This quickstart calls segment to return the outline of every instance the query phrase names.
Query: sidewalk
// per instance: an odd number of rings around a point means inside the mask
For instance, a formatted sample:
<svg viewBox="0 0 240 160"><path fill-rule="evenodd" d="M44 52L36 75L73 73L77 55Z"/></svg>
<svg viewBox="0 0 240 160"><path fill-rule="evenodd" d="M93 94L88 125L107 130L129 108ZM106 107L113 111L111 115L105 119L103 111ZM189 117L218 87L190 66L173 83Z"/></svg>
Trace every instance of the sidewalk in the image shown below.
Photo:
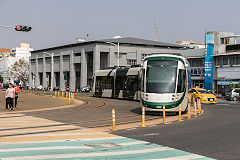
<svg viewBox="0 0 240 160"><path fill-rule="evenodd" d="M68 104L68 102L64 99L55 99L50 96L42 96L30 94L20 93L19 95L17 107L17 110L11 112L30 110L36 109L40 109L53 107L64 106ZM5 105L6 103L4 98L5 94L6 93L2 90L0 90L0 113L2 112L6 112L5 109Z"/></svg>

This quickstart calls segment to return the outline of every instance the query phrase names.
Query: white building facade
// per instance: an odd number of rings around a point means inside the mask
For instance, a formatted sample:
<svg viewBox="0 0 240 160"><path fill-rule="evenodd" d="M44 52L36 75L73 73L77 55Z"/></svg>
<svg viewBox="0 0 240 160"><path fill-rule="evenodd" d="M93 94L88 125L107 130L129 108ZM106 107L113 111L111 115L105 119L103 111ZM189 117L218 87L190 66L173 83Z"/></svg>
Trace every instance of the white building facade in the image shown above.
<svg viewBox="0 0 240 160"><path fill-rule="evenodd" d="M21 43L19 47L13 48L12 50L8 49L1 49L6 52L2 53L0 48L0 75L2 75L3 79L3 83L7 83L15 81L14 80L10 74L10 70L11 70L13 64L17 61L21 59L23 59L28 62L31 55L31 53L33 50L34 49L30 48L30 45L25 43Z"/></svg>

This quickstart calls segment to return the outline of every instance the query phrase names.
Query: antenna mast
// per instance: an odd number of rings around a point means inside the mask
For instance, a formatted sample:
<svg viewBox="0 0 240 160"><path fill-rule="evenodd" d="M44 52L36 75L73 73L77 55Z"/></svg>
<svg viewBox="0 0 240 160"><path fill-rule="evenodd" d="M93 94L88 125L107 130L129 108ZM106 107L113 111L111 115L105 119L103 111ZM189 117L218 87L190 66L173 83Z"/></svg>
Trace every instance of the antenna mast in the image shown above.
<svg viewBox="0 0 240 160"><path fill-rule="evenodd" d="M154 40L157 41L158 41L158 25L159 24L155 23L154 36Z"/></svg>

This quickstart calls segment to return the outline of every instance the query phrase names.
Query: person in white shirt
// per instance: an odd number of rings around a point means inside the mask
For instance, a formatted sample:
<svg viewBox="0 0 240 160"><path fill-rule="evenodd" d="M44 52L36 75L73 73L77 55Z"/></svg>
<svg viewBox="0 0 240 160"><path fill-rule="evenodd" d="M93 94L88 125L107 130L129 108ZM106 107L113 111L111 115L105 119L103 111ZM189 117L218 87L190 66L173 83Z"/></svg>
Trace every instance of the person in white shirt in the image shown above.
<svg viewBox="0 0 240 160"><path fill-rule="evenodd" d="M5 100L6 98L6 110L7 110L10 109L8 110L13 110L13 101L15 97L15 89L14 89L12 84L10 83L9 82L9 87L6 91Z"/></svg>

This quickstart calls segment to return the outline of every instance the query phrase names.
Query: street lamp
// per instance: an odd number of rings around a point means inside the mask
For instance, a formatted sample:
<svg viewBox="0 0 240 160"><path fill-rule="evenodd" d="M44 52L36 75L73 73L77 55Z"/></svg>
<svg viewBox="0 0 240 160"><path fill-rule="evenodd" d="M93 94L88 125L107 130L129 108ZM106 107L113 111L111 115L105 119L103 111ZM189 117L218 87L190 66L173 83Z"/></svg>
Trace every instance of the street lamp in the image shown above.
<svg viewBox="0 0 240 160"><path fill-rule="evenodd" d="M117 67L119 67L119 41L117 44L110 42L105 42L112 45L113 45L117 47L117 55L118 53L117 60Z"/></svg>
<svg viewBox="0 0 240 160"><path fill-rule="evenodd" d="M42 52L49 55L50 57L51 55L51 88L50 90L52 93L53 89L53 85L54 71L53 65L54 63L53 64L54 58L54 53Z"/></svg>

